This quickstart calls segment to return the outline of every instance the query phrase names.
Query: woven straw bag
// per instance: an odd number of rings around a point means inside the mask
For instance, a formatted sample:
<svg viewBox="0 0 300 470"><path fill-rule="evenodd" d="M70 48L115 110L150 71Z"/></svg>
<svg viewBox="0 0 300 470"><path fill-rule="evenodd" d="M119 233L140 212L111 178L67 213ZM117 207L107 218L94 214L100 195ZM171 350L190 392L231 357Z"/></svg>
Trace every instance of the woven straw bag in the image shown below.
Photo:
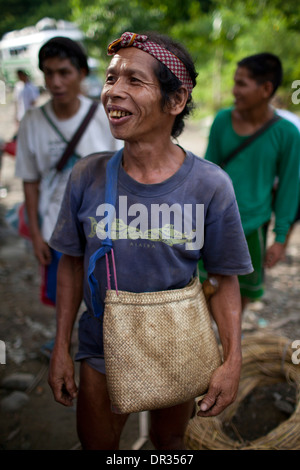
<svg viewBox="0 0 300 470"><path fill-rule="evenodd" d="M197 276L186 288L157 292L137 293L118 291L113 246L110 232L114 213L111 209L116 202L118 171L122 157L122 149L111 157L107 164L105 198L108 213L107 236L102 242L100 248L90 257L88 269L88 278L94 315L99 318L103 315L102 303L100 299L98 279L93 275L98 258L106 256L107 288L104 308L103 329L104 350L108 390L112 404L119 413L137 412L173 406L204 394L207 390L212 373L221 363L219 348L213 331L210 316L200 281ZM111 252L115 284L115 290L111 289L108 255Z"/></svg>
<svg viewBox="0 0 300 470"><path fill-rule="evenodd" d="M107 291L105 302L103 332L104 330L104 349L108 390L112 404L120 413L138 412L173 406L204 394L207 390L212 373L221 363L221 358L203 291L198 278L194 279L188 286L182 289L145 293L135 293L112 290Z"/></svg>

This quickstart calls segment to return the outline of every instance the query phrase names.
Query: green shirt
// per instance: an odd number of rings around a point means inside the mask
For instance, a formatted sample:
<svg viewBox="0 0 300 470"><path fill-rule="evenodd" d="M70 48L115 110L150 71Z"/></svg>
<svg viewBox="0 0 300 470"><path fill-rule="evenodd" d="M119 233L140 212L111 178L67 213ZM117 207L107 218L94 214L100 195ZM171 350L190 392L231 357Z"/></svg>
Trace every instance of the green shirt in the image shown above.
<svg viewBox="0 0 300 470"><path fill-rule="evenodd" d="M262 225L270 220L273 207L275 214L275 241L284 243L289 228L294 219L299 201L300 137L298 129L290 122L284 119L280 119L247 147L235 156L228 164L225 169L232 180L245 234L248 235ZM219 164L248 136L239 136L233 129L231 117L232 107L218 112L212 125L205 157L209 161ZM276 176L279 182L274 205L272 206L272 190Z"/></svg>

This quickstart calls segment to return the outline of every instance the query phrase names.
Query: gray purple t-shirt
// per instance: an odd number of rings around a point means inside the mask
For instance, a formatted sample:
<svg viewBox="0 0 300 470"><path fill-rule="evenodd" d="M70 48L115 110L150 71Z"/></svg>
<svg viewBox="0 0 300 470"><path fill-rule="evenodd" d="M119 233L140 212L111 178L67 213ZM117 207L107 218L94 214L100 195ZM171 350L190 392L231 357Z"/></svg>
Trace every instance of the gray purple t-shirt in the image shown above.
<svg viewBox="0 0 300 470"><path fill-rule="evenodd" d="M232 185L228 175L216 165L198 157L190 152L186 152L186 157L181 167L173 176L159 184L142 184L132 179L120 165L118 176L118 194L115 206L115 217L111 233L116 263L118 290L141 292L173 289L186 286L197 273L198 259L203 258L205 268L210 273L229 275L247 274L253 270ZM67 186L56 227L50 241L50 246L58 251L73 256L84 256L85 279L84 284L84 298L89 316L93 316L90 288L87 279L87 272L91 255L101 247L102 240L105 236L106 217L105 204L105 177L106 165L110 154L93 154L78 162L74 167ZM94 274L99 283L102 302L104 300L107 284L105 256L97 261Z"/></svg>

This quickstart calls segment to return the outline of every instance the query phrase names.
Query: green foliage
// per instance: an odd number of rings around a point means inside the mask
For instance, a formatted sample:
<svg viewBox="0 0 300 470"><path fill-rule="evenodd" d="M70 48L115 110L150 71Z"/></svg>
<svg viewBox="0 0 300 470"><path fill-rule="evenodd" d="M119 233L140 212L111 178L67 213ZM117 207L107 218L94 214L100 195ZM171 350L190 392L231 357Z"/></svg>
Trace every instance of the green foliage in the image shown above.
<svg viewBox="0 0 300 470"><path fill-rule="evenodd" d="M71 0L73 19L77 21L89 37L89 50L101 60L103 71L107 62L106 49L108 44L126 31L138 32L153 29L168 34L184 43L194 58L199 73L196 87L193 94L197 105L197 116L209 110L215 110L232 102L231 90L233 82L233 75L237 61L246 56L263 51L269 51L278 55L283 63L285 74L284 82L281 92L286 96L292 93L291 84L300 74L298 63L300 40L298 29L300 22L300 5L291 0L245 0L199 0L127 0Z"/></svg>
<svg viewBox="0 0 300 470"><path fill-rule="evenodd" d="M79 23L90 39L97 43L100 55L105 54L108 43L118 37L125 31L130 31L141 32L149 30L155 30L164 33L168 33L176 24L187 24L196 16L202 14L201 6L202 2L205 7L211 4L211 1L182 0L101 0L101 2L96 0L71 0L73 12L73 19Z"/></svg>
<svg viewBox="0 0 300 470"><path fill-rule="evenodd" d="M103 75L109 59L106 52L108 44L126 31L142 32L152 30L168 34L182 42L191 53L195 61L198 73L198 83L193 93L197 106L197 115L214 111L223 106L229 105L232 101L231 91L233 83L233 75L237 61L244 57L258 52L267 51L275 53L281 58L284 69L284 82L279 92L292 109L291 96L293 91L292 82L300 78L300 3L293 0L133 0L55 0L21 0L0 0L1 9L0 28L0 35L10 30L34 24L45 16L60 19L75 21L87 36L87 47L90 55L100 60L100 74Z"/></svg>
<svg viewBox="0 0 300 470"><path fill-rule="evenodd" d="M42 17L50 17L56 19L62 19L69 20L71 16L71 11L69 1L53 0L36 2L36 0L0 0L1 15L0 20L0 38L7 32L36 24Z"/></svg>

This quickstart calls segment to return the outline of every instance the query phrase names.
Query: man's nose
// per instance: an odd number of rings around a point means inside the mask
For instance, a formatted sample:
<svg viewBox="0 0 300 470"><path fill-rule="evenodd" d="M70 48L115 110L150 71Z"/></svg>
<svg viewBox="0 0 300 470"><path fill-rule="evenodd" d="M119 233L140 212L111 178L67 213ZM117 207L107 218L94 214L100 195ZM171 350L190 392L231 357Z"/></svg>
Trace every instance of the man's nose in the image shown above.
<svg viewBox="0 0 300 470"><path fill-rule="evenodd" d="M120 96L124 96L124 93L125 95L127 89L126 82L122 77L119 77L114 83L110 84L109 88L108 89L108 93L111 97Z"/></svg>
<svg viewBox="0 0 300 470"><path fill-rule="evenodd" d="M49 82L51 86L52 87L59 88L61 85L61 78L60 74L54 72L50 78Z"/></svg>

